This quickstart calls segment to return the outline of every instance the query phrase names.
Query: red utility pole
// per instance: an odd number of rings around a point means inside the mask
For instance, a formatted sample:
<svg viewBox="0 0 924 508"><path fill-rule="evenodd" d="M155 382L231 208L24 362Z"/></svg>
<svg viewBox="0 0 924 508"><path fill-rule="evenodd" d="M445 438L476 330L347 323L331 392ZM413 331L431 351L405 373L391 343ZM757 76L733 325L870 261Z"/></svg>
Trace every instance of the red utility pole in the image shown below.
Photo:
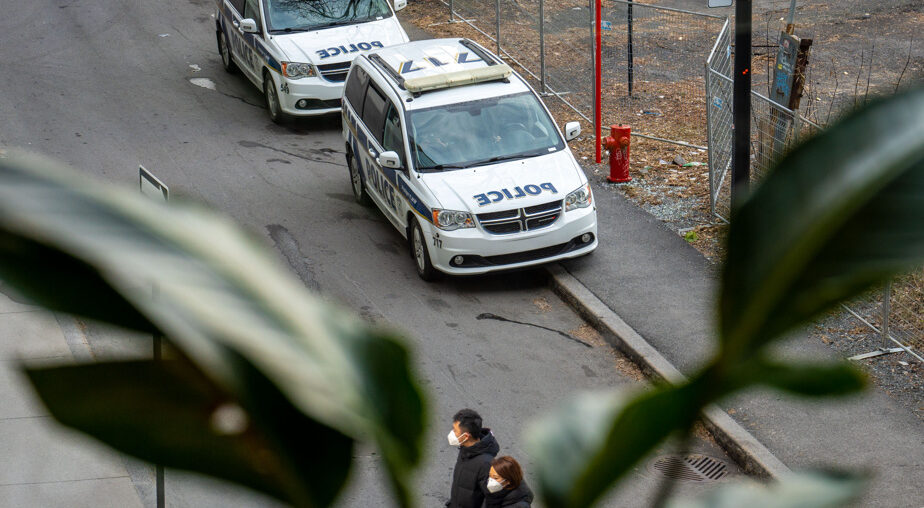
<svg viewBox="0 0 924 508"><path fill-rule="evenodd" d="M595 101L594 116L594 132L596 133L595 152L596 163L602 163L601 150L602 135L601 131L602 119L601 109L602 81L602 59L601 36L601 8L602 0L595 0L595 70L594 97Z"/></svg>

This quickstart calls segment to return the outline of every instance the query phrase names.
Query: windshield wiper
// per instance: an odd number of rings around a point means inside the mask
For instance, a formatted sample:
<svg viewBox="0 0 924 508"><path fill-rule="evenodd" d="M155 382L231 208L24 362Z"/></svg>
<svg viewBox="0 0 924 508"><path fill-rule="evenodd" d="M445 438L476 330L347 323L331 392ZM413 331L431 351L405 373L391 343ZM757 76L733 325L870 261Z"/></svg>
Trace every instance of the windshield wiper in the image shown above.
<svg viewBox="0 0 924 508"><path fill-rule="evenodd" d="M504 161L533 157L541 155L541 151L536 153L524 153L518 154L497 156L487 159L473 162L468 164L468 167L478 166Z"/></svg>
<svg viewBox="0 0 924 508"><path fill-rule="evenodd" d="M427 171L431 170L436 171L440 171L446 169L464 169L470 167L469 165L449 164L439 164L432 166L419 168L420 170Z"/></svg>

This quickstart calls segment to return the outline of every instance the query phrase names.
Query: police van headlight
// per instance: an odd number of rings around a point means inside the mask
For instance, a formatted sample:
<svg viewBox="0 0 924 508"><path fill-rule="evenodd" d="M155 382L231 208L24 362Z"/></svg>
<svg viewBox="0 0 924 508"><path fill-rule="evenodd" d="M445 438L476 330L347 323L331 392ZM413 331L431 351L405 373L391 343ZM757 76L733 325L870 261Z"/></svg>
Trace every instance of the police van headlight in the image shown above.
<svg viewBox="0 0 924 508"><path fill-rule="evenodd" d="M305 63L289 62L283 61L281 63L284 76L291 79L299 79L305 77L313 77L317 75L316 68L311 64Z"/></svg>
<svg viewBox="0 0 924 508"><path fill-rule="evenodd" d="M437 209L433 209L433 221L436 226L445 230L453 230L461 228L474 228L474 221L472 215L467 212L447 210Z"/></svg>
<svg viewBox="0 0 924 508"><path fill-rule="evenodd" d="M580 208L587 208L592 202L592 195L589 182L568 194L565 198L565 210L568 211Z"/></svg>

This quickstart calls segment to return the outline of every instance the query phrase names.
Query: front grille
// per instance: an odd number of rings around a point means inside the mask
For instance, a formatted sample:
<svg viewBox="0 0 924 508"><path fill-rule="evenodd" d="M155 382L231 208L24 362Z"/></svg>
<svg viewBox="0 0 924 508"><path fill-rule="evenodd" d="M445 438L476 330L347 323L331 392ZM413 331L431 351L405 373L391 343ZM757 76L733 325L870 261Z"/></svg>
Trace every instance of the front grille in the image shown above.
<svg viewBox="0 0 924 508"><path fill-rule="evenodd" d="M539 229L546 227L552 224L560 217L562 209L562 200L550 202L523 208L479 214L476 215L483 229L492 234L509 234Z"/></svg>
<svg viewBox="0 0 924 508"><path fill-rule="evenodd" d="M317 65L319 72L324 79L333 82L344 82L350 67L351 61L338 63Z"/></svg>

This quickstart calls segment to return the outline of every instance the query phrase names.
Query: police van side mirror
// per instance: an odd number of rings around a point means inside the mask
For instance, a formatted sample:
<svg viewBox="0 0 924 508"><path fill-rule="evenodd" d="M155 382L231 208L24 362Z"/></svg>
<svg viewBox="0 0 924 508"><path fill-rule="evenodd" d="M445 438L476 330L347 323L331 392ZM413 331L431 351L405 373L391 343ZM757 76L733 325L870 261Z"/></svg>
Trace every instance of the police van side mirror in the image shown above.
<svg viewBox="0 0 924 508"><path fill-rule="evenodd" d="M258 31L257 25L254 19L250 18L240 20L239 30L243 33L257 33Z"/></svg>
<svg viewBox="0 0 924 508"><path fill-rule="evenodd" d="M401 169L401 164L400 159L397 153L393 151L387 151L382 153L377 157L377 161L380 166L388 168L397 169Z"/></svg>
<svg viewBox="0 0 924 508"><path fill-rule="evenodd" d="M566 141L570 141L574 139L580 135L581 131L581 127L579 122L568 122L565 126L565 137Z"/></svg>
<svg viewBox="0 0 924 508"><path fill-rule="evenodd" d="M393 5L394 10L397 11L404 9L407 5L407 0L394 0Z"/></svg>

